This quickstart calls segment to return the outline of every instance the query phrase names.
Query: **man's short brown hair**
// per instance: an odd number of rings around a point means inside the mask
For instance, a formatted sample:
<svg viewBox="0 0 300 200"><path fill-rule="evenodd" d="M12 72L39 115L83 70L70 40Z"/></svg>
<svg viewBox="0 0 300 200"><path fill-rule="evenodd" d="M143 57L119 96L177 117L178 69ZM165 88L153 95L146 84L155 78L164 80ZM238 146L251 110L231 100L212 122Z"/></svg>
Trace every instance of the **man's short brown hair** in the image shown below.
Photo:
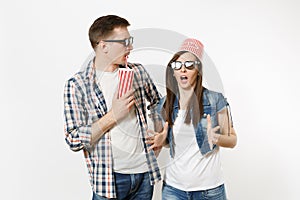
<svg viewBox="0 0 300 200"><path fill-rule="evenodd" d="M103 39L112 33L115 28L122 27L126 27L130 26L129 22L125 19L115 15L106 15L108 16L104 16L100 17L94 21L89 30L89 37L92 47L95 48L100 39Z"/></svg>

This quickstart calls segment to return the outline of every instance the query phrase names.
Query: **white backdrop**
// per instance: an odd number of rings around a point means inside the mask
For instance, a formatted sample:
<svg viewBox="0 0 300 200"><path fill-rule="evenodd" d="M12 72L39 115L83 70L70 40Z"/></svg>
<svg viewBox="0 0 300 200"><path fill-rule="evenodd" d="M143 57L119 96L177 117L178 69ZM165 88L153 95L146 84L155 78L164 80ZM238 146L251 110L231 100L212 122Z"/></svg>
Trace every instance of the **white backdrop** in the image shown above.
<svg viewBox="0 0 300 200"><path fill-rule="evenodd" d="M92 22L101 15L116 14L126 18L131 23L130 30L145 28L157 28L171 30L198 39L204 43L207 53L213 61L219 73L223 83L225 94L231 106L235 126L238 136L238 143L235 149L222 149L222 159L226 182L226 188L230 200L279 200L283 199L296 200L299 192L300 166L299 162L300 152L297 147L300 138L299 117L300 110L298 105L300 101L298 72L300 47L299 0L263 0L241 1L237 0L217 1L191 0L179 1L85 1L58 0L46 1L30 0L24 1L12 0L0 2L1 41L0 45L1 131L0 199L24 199L28 200L49 199L65 199L80 200L91 199L91 190L82 153L75 153L70 151L64 141L63 126L63 87L66 80L75 73L92 50L89 43L87 33ZM158 60L152 53L147 58L133 53L130 60L148 64L150 59L156 59L157 64L165 65L170 58L170 54L164 54ZM156 190L155 199L159 199L159 190Z"/></svg>

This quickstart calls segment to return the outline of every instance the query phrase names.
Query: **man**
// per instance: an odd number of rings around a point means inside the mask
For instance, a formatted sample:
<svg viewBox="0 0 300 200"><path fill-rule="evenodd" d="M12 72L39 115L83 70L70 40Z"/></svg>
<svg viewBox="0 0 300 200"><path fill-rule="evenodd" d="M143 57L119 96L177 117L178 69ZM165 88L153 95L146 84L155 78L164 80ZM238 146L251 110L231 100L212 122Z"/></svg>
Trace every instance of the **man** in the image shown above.
<svg viewBox="0 0 300 200"><path fill-rule="evenodd" d="M161 179L160 173L154 151L148 149L149 147L145 142L147 128L146 105L148 99L150 112L157 130L162 130L156 111L156 107L160 99L160 95L148 74L142 65L128 63L128 67L134 71L134 76L132 89L119 98L117 97L118 77L118 71L120 67L124 67L127 63L126 59L132 49L133 39L130 35L127 28L130 25L126 19L113 15L109 15L101 17L94 21L89 30L89 38L92 46L95 52L95 57L87 65L83 71L77 73L66 82L64 93L65 134L67 143L73 151L83 150L90 177L90 181L93 191L93 200L114 198L121 199L151 199L153 191L153 184Z"/></svg>

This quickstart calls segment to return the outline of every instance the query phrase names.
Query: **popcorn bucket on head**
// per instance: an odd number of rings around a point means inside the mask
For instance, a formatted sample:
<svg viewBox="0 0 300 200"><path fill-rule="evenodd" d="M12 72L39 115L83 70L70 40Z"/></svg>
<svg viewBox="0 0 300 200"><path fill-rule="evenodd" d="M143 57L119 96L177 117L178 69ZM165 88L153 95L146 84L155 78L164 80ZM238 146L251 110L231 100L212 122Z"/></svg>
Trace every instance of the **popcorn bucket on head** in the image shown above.
<svg viewBox="0 0 300 200"><path fill-rule="evenodd" d="M132 88L133 78L133 74L134 76L133 70L129 68L119 68L118 74L119 78L118 93L118 98L119 98L125 94L126 92Z"/></svg>

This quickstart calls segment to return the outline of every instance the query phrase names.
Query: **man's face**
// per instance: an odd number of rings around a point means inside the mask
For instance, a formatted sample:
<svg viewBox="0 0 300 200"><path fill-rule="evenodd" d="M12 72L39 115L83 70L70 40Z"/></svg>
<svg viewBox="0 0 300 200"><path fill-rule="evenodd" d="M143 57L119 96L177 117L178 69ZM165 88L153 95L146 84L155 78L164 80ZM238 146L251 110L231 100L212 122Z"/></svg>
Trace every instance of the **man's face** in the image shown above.
<svg viewBox="0 0 300 200"><path fill-rule="evenodd" d="M130 37L127 27L118 27L120 28L115 28L112 34L104 40L102 40L106 43L107 47L107 55L109 60L111 60L111 64L114 65L124 65L126 60L126 58L130 53L130 52L133 48L132 44L125 46L125 43L119 42L112 42L112 40L122 40L126 39ZM109 42L105 42L106 40L111 41Z"/></svg>

